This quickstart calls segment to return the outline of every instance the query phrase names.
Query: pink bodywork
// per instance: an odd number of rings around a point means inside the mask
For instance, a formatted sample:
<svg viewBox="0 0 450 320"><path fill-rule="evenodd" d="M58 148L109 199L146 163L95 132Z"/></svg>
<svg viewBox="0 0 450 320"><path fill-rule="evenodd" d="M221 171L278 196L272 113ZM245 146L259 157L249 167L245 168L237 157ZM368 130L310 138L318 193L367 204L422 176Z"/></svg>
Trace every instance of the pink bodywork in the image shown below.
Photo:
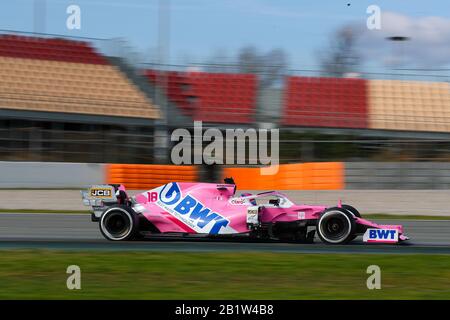
<svg viewBox="0 0 450 320"><path fill-rule="evenodd" d="M248 208L256 204L254 200L265 198L276 198L280 199L279 205L269 204L266 200L260 210L259 215L260 222L286 222L302 220L318 220L321 214L328 206L294 204L282 193L273 191L256 194L235 195L235 185L231 184L197 183L169 183L163 186L133 196L135 202L134 209L141 213L162 233L172 232L191 233L227 234L238 233L246 233L250 231L247 225L247 214ZM396 225L380 225L364 219L356 217L356 223L371 228L397 229L402 236L403 230L402 226Z"/></svg>

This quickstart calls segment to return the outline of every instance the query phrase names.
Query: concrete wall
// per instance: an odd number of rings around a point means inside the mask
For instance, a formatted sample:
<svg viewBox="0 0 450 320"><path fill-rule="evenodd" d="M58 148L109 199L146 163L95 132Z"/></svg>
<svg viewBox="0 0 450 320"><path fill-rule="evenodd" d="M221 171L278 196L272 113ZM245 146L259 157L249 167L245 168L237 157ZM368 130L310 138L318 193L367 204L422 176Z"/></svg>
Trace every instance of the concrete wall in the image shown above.
<svg viewBox="0 0 450 320"><path fill-rule="evenodd" d="M329 206L336 205L339 199L348 204L355 206L362 214L373 213L382 213L402 215L425 215L450 216L450 208L449 204L450 194L450 190L343 190L333 191L317 190L313 191L295 190L290 191L283 191L291 200L297 203L316 204L321 204ZM46 210L50 209L55 210L88 210L82 205L81 196L79 190L0 190L0 209L37 209ZM135 195L138 191L129 190L130 195ZM244 190L238 190L237 194L244 192Z"/></svg>
<svg viewBox="0 0 450 320"><path fill-rule="evenodd" d="M104 182L104 169L102 164L67 163L35 162L0 162L0 188L78 188L93 184L100 184Z"/></svg>
<svg viewBox="0 0 450 320"><path fill-rule="evenodd" d="M450 189L450 163L446 162L350 162L345 164L345 189L363 189L367 190L400 189L404 190L427 189Z"/></svg>
<svg viewBox="0 0 450 320"><path fill-rule="evenodd" d="M345 189L353 190L450 190L450 163L444 162L347 162L345 166ZM80 188L88 185L105 183L107 179L105 173L105 164L64 163L14 162L0 162L0 189L15 188ZM329 179L324 175L323 180Z"/></svg>
<svg viewBox="0 0 450 320"><path fill-rule="evenodd" d="M280 116L283 112L282 108L283 106L283 90L276 88L265 88L267 89L260 90L258 96L257 101L258 105L257 112L257 118L258 122L278 123Z"/></svg>

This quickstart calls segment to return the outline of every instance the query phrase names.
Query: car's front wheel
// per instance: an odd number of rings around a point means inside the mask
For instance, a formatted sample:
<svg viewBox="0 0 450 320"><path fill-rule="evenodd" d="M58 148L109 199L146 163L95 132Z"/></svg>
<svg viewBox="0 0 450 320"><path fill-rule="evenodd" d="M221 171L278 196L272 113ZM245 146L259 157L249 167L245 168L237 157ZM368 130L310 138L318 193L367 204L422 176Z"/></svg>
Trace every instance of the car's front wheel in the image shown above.
<svg viewBox="0 0 450 320"><path fill-rule="evenodd" d="M347 210L351 213L356 217L361 218L361 215L357 209L352 206L344 204L343 203L342 208L343 208Z"/></svg>
<svg viewBox="0 0 450 320"><path fill-rule="evenodd" d="M109 240L116 241L127 240L131 240L137 236L138 232L138 219L133 211L128 207L119 205L108 208L101 217L99 224L100 230L104 237Z"/></svg>
<svg viewBox="0 0 450 320"><path fill-rule="evenodd" d="M355 217L360 218L362 217L358 210L352 206L344 204L343 203L342 208L343 208L347 210L355 216ZM349 240L350 241L354 240L354 239L359 235L355 233Z"/></svg>
<svg viewBox="0 0 450 320"><path fill-rule="evenodd" d="M320 218L317 224L317 233L320 239L324 242L328 244L344 244L354 239L355 231L356 227L355 225L354 216L347 210L343 208L335 207L334 208L330 208L325 211Z"/></svg>

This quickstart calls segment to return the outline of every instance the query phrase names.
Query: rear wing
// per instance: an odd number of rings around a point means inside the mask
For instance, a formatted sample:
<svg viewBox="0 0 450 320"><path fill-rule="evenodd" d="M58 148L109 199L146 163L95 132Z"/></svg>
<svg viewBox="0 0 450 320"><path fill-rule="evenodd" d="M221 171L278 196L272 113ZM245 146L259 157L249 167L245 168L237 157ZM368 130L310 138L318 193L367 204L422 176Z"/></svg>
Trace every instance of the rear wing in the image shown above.
<svg viewBox="0 0 450 320"><path fill-rule="evenodd" d="M127 196L125 192L125 188L121 185L92 185L86 190L82 190L81 193L82 200L84 205L92 207L92 211L98 218L106 208L112 205L117 204L124 204L127 200Z"/></svg>

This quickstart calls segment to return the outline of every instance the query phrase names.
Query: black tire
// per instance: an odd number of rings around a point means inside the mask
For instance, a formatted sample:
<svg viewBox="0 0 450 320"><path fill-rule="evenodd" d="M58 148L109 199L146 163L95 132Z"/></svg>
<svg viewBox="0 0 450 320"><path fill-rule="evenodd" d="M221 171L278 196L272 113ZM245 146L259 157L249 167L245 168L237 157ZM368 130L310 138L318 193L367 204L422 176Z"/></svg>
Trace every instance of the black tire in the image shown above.
<svg viewBox="0 0 450 320"><path fill-rule="evenodd" d="M343 203L342 208L343 208L349 211L356 216L356 217L361 218L361 215L357 209L352 206L344 204Z"/></svg>
<svg viewBox="0 0 450 320"><path fill-rule="evenodd" d="M344 204L343 203L342 208L343 208L349 211L356 217L360 218L362 217L358 210L352 206ZM357 238L358 234L354 234L349 240L349 242Z"/></svg>
<svg viewBox="0 0 450 320"><path fill-rule="evenodd" d="M334 207L328 209L323 213L318 222L316 227L318 236L324 243L331 244L344 244L354 239L356 227L354 216L346 209L338 207Z"/></svg>
<svg viewBox="0 0 450 320"><path fill-rule="evenodd" d="M126 206L120 205L116 205L108 208L102 215L99 222L99 227L102 234L106 239L113 241L121 241L132 240L136 238L139 234L139 220L135 212Z"/></svg>

